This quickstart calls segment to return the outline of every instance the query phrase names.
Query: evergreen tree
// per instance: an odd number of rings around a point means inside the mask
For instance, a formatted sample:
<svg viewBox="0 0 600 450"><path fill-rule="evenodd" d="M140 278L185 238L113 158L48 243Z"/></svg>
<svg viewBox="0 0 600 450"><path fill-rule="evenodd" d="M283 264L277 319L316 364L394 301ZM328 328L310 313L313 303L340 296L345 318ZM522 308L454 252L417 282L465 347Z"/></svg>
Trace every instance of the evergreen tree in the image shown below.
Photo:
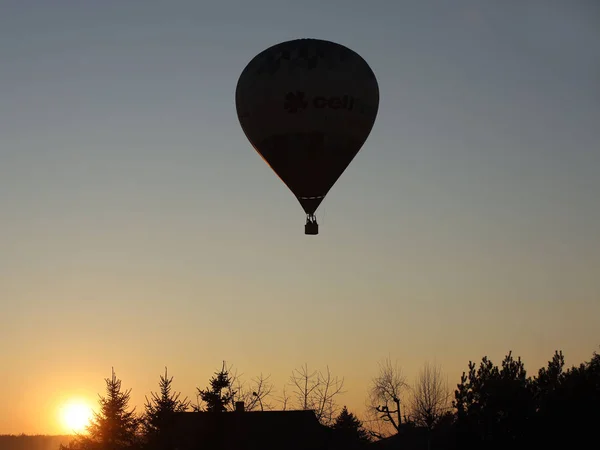
<svg viewBox="0 0 600 450"><path fill-rule="evenodd" d="M600 355L595 353L590 361L581 364L564 370L564 357L562 352L556 352L552 360L548 362L548 366L539 370L538 377L534 380L536 397L536 416L532 427L541 446L549 448L559 447L570 448L599 447L589 442L597 441L597 425L600 421ZM547 432L552 429L552 433Z"/></svg>
<svg viewBox="0 0 600 450"><path fill-rule="evenodd" d="M137 443L138 439L139 420L135 413L135 408L128 410L131 389L124 391L121 390L121 380L117 379L113 368L111 379L105 379L106 385L106 397L100 396L100 412L95 414L88 429L90 436L102 444L108 449L114 450L131 448Z"/></svg>
<svg viewBox="0 0 600 450"><path fill-rule="evenodd" d="M470 361L468 375L464 373L455 393L454 406L457 410L457 424L462 433L462 438L470 440L461 443L465 445L484 446L488 448L502 448L515 442L521 442L526 438L530 421L535 411L534 401L531 378L527 377L524 365L520 358L514 359L510 351L504 359L500 367L496 366L487 357L483 358L477 370L474 363Z"/></svg>
<svg viewBox="0 0 600 450"><path fill-rule="evenodd" d="M184 412L188 410L189 402L187 398L180 400L179 398L181 394L172 392L172 383L173 377L168 378L167 368L165 368L165 374L161 376L159 381L160 393L151 392L151 399L146 398L145 411L142 423L147 444L151 448L168 448L167 443L169 439L169 429L174 413Z"/></svg>
<svg viewBox="0 0 600 450"><path fill-rule="evenodd" d="M369 434L363 427L362 423L354 414L349 412L345 405L336 419L332 427L334 431L334 436L336 443L336 447L341 448L351 448L366 444L370 442Z"/></svg>
<svg viewBox="0 0 600 450"><path fill-rule="evenodd" d="M210 386L203 390L197 388L200 398L206 405L206 411L211 412L226 412L226 406L231 403L237 392L232 389L232 379L226 366L224 361L221 371L214 374L214 375L209 381ZM199 406L194 408L199 411Z"/></svg>
<svg viewBox="0 0 600 450"><path fill-rule="evenodd" d="M121 391L121 380L117 379L113 368L111 378L106 378L106 397L99 396L100 411L94 414L90 424L87 428L88 434L79 436L67 447L60 446L71 450L132 450L138 447L139 441L138 431L140 422L135 413L135 408L128 410L131 389L125 391Z"/></svg>
<svg viewBox="0 0 600 450"><path fill-rule="evenodd" d="M455 394L454 406L457 411L452 425L455 448L468 449L494 449L535 447L540 448L583 448L598 446L595 431L600 420L600 355L595 353L591 360L566 370L563 353L557 351L545 367L540 369L537 376L533 378L527 376L522 361L514 359L510 352L498 368L488 358L484 357L478 368L470 361L468 374L464 372ZM445 438L450 441L450 434L445 432Z"/></svg>

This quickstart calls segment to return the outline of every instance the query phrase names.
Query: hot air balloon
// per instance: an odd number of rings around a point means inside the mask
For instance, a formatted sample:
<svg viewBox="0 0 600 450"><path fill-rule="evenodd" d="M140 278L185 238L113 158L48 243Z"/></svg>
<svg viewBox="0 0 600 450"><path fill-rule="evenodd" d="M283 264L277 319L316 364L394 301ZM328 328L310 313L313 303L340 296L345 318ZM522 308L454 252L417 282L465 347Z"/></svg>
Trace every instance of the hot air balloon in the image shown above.
<svg viewBox="0 0 600 450"><path fill-rule="evenodd" d="M305 234L316 235L318 230L315 212L327 194L364 144L374 126L379 104L379 87L373 71L362 57L343 45L319 39L298 39L280 43L264 50L253 58L243 70L238 81L235 95L237 115L244 133L254 148L296 197L306 214Z"/></svg>

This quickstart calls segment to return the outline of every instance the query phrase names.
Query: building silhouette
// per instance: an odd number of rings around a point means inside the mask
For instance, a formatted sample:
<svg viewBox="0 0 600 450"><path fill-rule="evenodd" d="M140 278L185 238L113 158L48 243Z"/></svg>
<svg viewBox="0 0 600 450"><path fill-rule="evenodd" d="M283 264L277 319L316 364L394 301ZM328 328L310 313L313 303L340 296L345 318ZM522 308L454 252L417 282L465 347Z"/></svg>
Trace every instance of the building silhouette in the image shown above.
<svg viewBox="0 0 600 450"><path fill-rule="evenodd" d="M169 438L171 442L170 447L177 450L282 450L329 450L333 431L319 423L313 411L245 411L243 402L237 402L236 411L219 413L209 412L182 412L174 415Z"/></svg>

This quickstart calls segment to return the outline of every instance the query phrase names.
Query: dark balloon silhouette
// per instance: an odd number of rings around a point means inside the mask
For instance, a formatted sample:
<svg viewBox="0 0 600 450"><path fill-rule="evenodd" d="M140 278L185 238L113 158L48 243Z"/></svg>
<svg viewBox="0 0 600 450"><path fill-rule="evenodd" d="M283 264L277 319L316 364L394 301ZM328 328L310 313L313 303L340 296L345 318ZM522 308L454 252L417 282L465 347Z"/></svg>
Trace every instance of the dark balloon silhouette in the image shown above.
<svg viewBox="0 0 600 450"><path fill-rule="evenodd" d="M297 39L272 46L255 56L243 70L236 87L236 109L241 126L250 143L298 199L307 216L305 234L319 234L315 212L327 194L364 144L373 127L379 107L379 87L373 71L361 56L340 44L318 39Z"/></svg>

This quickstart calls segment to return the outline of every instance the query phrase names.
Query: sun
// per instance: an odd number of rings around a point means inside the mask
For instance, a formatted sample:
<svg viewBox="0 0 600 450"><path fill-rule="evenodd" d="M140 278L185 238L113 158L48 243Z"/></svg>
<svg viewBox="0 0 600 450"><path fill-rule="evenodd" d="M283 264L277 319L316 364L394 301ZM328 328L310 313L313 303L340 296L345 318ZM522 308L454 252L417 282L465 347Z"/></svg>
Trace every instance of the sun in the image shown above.
<svg viewBox="0 0 600 450"><path fill-rule="evenodd" d="M89 424L92 416L92 410L85 402L73 400L64 404L61 409L61 420L63 425L67 431L79 433L84 431Z"/></svg>

